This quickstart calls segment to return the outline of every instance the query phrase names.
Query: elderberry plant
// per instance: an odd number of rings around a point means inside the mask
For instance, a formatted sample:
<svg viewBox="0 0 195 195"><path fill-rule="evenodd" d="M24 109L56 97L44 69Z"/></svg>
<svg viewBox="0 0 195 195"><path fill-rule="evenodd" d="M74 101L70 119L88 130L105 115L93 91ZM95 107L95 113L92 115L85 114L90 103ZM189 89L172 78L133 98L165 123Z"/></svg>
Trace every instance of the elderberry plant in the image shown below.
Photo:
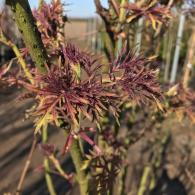
<svg viewBox="0 0 195 195"><path fill-rule="evenodd" d="M37 69L36 64L31 58L31 53L27 45L20 50L20 54L16 57L24 60L26 64L25 68L19 68L11 67L11 63L2 67L0 71L0 78L4 85L12 85L22 87L27 91L22 97L22 101L28 98L32 98L35 102L30 114L35 118L35 135L39 134L43 134L43 130L49 123L63 129L66 134L64 146L61 150L63 155L70 152L76 168L76 177L80 187L81 194L97 193L104 194L111 194L116 180L120 172L121 168L127 165L126 154L128 147L136 140L130 140L131 135L129 131L124 134L128 137L120 137L120 123L123 122L125 117L130 117L128 111L135 105L141 106L143 110L146 109L148 113L150 108L153 116L154 105L163 112L170 107L183 106L187 99L190 105L188 110L184 109L185 113L192 117L192 109L193 100L189 96L189 92L181 95L179 91L182 88L177 88L177 94L171 95L171 92L166 94L168 102L167 107L163 107L160 103L163 96L157 78L157 72L155 62L148 58L136 53L132 47L131 51L128 47L117 53L117 57L112 56L108 62L104 62L100 57L87 51L83 51L73 44L65 41L64 29L67 19L63 12L63 6L60 0L52 0L50 4L43 3L41 7L33 11L33 15L42 41L47 53L47 60L44 66L45 71L41 72ZM153 28L156 29L157 24L165 23L170 17L169 11L166 7L158 5L152 1L147 7L146 5L128 4L124 5L126 15L127 23L141 16L145 16L152 24ZM47 157L54 166L58 173L67 180L72 180L72 175L65 174L61 167L53 145L43 143L41 147ZM86 153L81 151L87 142L90 146L90 150ZM120 6L116 5L116 14ZM106 15L101 14L102 17L107 20ZM115 31L111 28L111 35ZM86 125L86 122L90 124L90 127ZM74 149L79 147L79 151Z"/></svg>

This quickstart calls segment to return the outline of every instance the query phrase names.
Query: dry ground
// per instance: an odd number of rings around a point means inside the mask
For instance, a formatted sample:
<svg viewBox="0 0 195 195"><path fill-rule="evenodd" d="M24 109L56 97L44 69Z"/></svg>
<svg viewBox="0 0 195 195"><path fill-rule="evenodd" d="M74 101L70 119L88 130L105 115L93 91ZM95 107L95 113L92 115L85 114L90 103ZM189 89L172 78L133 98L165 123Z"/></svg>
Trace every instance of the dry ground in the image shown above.
<svg viewBox="0 0 195 195"><path fill-rule="evenodd" d="M0 96L0 194L7 192L14 192L16 189L20 175L25 163L26 158L31 146L33 135L33 122L28 120L24 120L25 109L29 107L33 103L29 101L18 101L16 97L19 93L18 90L11 89L7 90L1 89ZM151 195L194 195L195 193L195 179L194 175L195 171L195 131L193 126L189 126L189 122L185 122L184 124L178 124L178 120L173 120L167 125L166 123L165 128L170 128L172 135L171 141L166 151L166 157L163 163L163 169L160 173L160 179L158 183L158 189ZM34 170L41 165L43 157L40 150L36 148L29 171L24 183L23 194L26 195L48 195L45 183L43 173ZM143 153L149 149L150 149L147 144L147 137L135 144L129 151L129 155L131 167L129 168L128 173L130 175L127 186L132 189L137 188L136 183L132 182L131 175L138 177L141 172L141 167L144 163ZM51 137L50 142L55 144L60 148L62 147L65 141L60 130L50 128ZM70 185L58 176L53 176L58 194L66 194L64 192ZM71 162L69 158L61 157L63 164L63 168L70 171L73 168L70 166ZM164 193L159 189L166 188L165 193ZM131 195L135 194L134 190L131 190ZM78 194L78 192L74 192L70 194ZM187 171L184 169L188 167Z"/></svg>

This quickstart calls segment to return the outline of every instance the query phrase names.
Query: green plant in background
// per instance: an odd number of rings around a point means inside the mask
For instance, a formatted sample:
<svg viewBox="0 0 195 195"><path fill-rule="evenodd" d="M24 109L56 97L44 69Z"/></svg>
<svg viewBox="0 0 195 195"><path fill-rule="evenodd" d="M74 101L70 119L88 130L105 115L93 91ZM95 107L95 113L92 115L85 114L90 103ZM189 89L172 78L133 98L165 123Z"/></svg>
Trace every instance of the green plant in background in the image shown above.
<svg viewBox="0 0 195 195"><path fill-rule="evenodd" d="M101 4L101 0L94 0L96 7L97 12L102 19L105 25L105 32L102 32L102 40L104 47L104 51L108 59L109 60L113 60L114 56L123 48L125 43L127 49L131 48L140 47L141 39L137 40L139 43L134 44L135 42L131 40L135 37L136 29L137 22L139 21L139 26L142 26L143 16L147 25L151 24L153 29L158 32L162 25L162 24L167 22L171 18L170 11L170 7L165 5L159 5L157 1L153 0L154 1L142 1L130 2L127 0L122 1L118 0L117 1L113 0L108 1L109 8L104 8ZM140 37L141 31L139 30L137 37Z"/></svg>

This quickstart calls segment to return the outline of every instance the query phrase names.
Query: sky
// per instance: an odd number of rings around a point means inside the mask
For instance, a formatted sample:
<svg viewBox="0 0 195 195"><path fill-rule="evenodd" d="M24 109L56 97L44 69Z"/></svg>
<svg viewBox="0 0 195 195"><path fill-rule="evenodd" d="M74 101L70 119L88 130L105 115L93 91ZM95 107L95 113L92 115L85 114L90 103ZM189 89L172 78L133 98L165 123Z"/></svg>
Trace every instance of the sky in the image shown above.
<svg viewBox="0 0 195 195"><path fill-rule="evenodd" d="M65 6L65 10L67 14L67 16L72 17L88 17L93 16L95 15L95 11L94 0L62 0L65 4L70 4L67 6ZM38 3L38 0L29 0L29 2L32 8L36 7ZM101 0L102 4L105 5L106 5L107 0ZM45 0L48 2L49 2L49 0ZM1 1L3 0L0 0Z"/></svg>

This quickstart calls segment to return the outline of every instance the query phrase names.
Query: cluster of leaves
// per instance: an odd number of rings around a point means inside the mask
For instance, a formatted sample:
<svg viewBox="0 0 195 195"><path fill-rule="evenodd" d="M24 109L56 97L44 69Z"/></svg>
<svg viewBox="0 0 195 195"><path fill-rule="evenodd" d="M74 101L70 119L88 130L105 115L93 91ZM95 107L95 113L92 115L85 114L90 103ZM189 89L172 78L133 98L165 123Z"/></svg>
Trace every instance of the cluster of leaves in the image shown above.
<svg viewBox="0 0 195 195"><path fill-rule="evenodd" d="M38 103L37 111L36 112L41 118L40 122L44 120L50 116L48 115L52 115L52 120L62 119L67 120L73 121L73 123L78 125L79 113L82 112L84 116L91 120L97 120L101 114L103 110L107 110L107 106L116 98L115 94L108 92L109 86L102 83L101 78L95 71L94 74L88 75L86 74L84 79L80 77L81 72L85 70L84 67L77 64L73 64L68 58L63 51L63 57L61 62L65 63L57 65L52 65L48 69L48 73L43 75L39 74L40 73L35 74L35 80L37 83L37 85L31 85L20 81L27 89L36 94L36 98ZM72 48L68 46L64 49L67 50L67 47ZM73 59L75 56L73 52Z"/></svg>
<svg viewBox="0 0 195 195"><path fill-rule="evenodd" d="M37 25L39 30L41 34L42 39L47 49L52 48L51 43L54 44L58 43L60 41L64 41L62 40L58 40L63 37L64 31L64 27L66 20L67 22L67 18L68 17L64 16L63 9L64 8L63 5L60 0L52 0L50 4L48 4L45 2L44 1L40 8L41 9L35 9L33 12L33 14L37 21Z"/></svg>
<svg viewBox="0 0 195 195"><path fill-rule="evenodd" d="M105 26L105 32L101 28L102 34L102 38L104 47L104 51L109 61L113 61L119 46L117 41L122 40L123 45L125 45L129 50L129 43L131 43L131 37L134 33L137 25L137 21L141 18L145 18L146 24L152 24L153 29L158 33L163 31L161 27L168 24L168 23L171 18L171 14L170 7L166 1L165 5L164 2L154 0L138 1L134 2L136 3L131 3L127 1L116 1L114 0L108 1L108 9L102 5L100 0L94 0L96 7L97 12L100 16L104 22Z"/></svg>
<svg viewBox="0 0 195 195"><path fill-rule="evenodd" d="M135 101L138 103L146 103L150 101L157 101L161 96L160 89L155 77L155 71L148 68L147 65L152 62L141 56L136 56L132 51L125 55L123 51L114 62L110 65L110 69L108 73L101 74L101 66L99 62L83 52L71 44L67 44L66 46L61 48L59 60L57 65L53 64L47 67L48 70L46 74L41 74L34 70L33 74L35 83L31 84L21 78L17 79L17 83L21 84L32 93L33 93L37 102L37 108L35 114L41 118L38 120L36 132L38 131L44 123L45 120L52 121L58 121L59 119L71 121L75 124L78 125L79 118L81 111L84 118L87 118L91 121L99 122L100 118L104 116L104 113L109 111L110 108L117 118L118 114L118 107L124 102Z"/></svg>
<svg viewBox="0 0 195 195"><path fill-rule="evenodd" d="M161 95L160 88L158 83L156 79L155 79L157 74L156 70L151 68L151 66L155 67L155 66L152 61L140 55L136 55L135 52L131 51L127 52L125 50L121 52L121 53L117 58L111 65L111 67L110 72L112 76L114 81L116 82L117 86L120 86L124 92L122 97L126 97L125 94L132 100L134 100L138 103L147 103L148 100L153 100L160 99Z"/></svg>
<svg viewBox="0 0 195 195"><path fill-rule="evenodd" d="M170 9L163 5L161 5L155 0L150 0L144 4L134 3L130 3L125 6L125 7L128 11L127 18L127 22L130 22L135 19L140 17L144 16L146 20L148 20L151 22L152 26L156 31L158 24L162 24L162 23L166 24L166 22L171 18Z"/></svg>
<svg viewBox="0 0 195 195"><path fill-rule="evenodd" d="M92 193L98 193L103 194L107 193L112 192L113 188L113 185L120 170L121 163L121 159L119 155L108 155L104 156L99 156L91 158L91 156L88 157L89 165L88 165L91 169L92 174L91 183L93 183L93 184L89 190Z"/></svg>
<svg viewBox="0 0 195 195"><path fill-rule="evenodd" d="M140 18L144 16L145 18L151 22L153 28L156 29L158 24L166 24L167 22L171 17L170 7L162 4L158 1L154 0L150 0L133 3L126 3L121 7L117 1L109 1L110 8L111 7L112 7L115 13L115 18L113 15L109 14L109 10L101 6L101 3L97 0L95 1L96 5L97 11L105 22L106 25L108 25L109 21L114 25L118 24L120 15L119 13L121 8L125 8L125 22L123 23L129 23ZM116 28L112 28L113 31Z"/></svg>

